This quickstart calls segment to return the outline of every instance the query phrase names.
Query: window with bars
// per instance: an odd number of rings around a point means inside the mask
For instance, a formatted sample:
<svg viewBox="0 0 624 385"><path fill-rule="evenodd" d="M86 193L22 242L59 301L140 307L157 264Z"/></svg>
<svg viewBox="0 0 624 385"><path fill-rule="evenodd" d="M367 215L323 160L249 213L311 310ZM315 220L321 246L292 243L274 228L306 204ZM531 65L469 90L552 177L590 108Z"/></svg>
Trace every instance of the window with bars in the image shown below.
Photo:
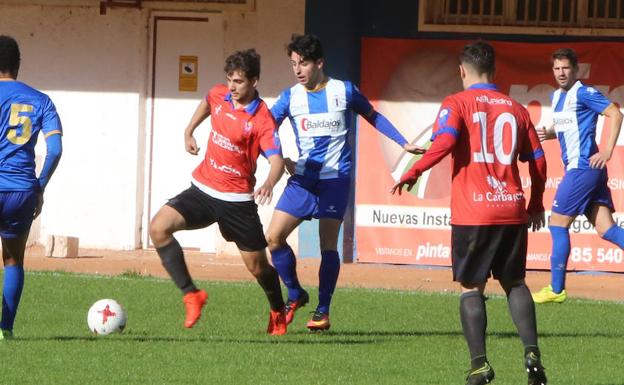
<svg viewBox="0 0 624 385"><path fill-rule="evenodd" d="M624 35L624 0L420 0L420 30L514 33L540 33L555 34L564 32L570 34Z"/></svg>

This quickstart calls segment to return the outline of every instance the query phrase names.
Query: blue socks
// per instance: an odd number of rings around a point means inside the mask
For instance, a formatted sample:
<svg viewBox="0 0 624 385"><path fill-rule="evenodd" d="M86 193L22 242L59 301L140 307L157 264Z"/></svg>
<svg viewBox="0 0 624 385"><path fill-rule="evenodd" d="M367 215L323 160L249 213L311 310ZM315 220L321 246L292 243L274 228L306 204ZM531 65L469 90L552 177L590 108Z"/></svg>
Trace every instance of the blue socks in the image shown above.
<svg viewBox="0 0 624 385"><path fill-rule="evenodd" d="M553 226L548 226L551 233L552 240L551 269L551 285L554 293L560 293L565 287L566 269L571 247L570 242L569 230L565 227Z"/></svg>
<svg viewBox="0 0 624 385"><path fill-rule="evenodd" d="M295 300L299 298L303 290L298 280L296 270L296 259L293 251L290 246L286 245L271 252L272 262L284 284L288 290L288 299Z"/></svg>
<svg viewBox="0 0 624 385"><path fill-rule="evenodd" d="M338 252L334 250L325 250L321 252L322 257L319 272L319 304L316 310L323 313L329 313L329 309L332 296L335 290L340 269L340 260ZM287 245L271 252L273 264L284 284L288 290L288 299L294 300L299 298L303 290L298 280L296 272L296 259L293 250Z"/></svg>
<svg viewBox="0 0 624 385"><path fill-rule="evenodd" d="M2 303L2 319L0 323L0 328L4 330L13 330L13 327L24 283L24 271L23 266L17 266L4 266L4 273L3 294Z"/></svg>
<svg viewBox="0 0 624 385"><path fill-rule="evenodd" d="M322 257L319 272L319 304L317 308L317 312L328 313L332 296L336 287L338 277L340 269L340 260L338 252L334 250L323 250L321 253Z"/></svg>
<svg viewBox="0 0 624 385"><path fill-rule="evenodd" d="M609 228L602 238L618 246L622 249L624 249L624 229L623 229L616 224Z"/></svg>

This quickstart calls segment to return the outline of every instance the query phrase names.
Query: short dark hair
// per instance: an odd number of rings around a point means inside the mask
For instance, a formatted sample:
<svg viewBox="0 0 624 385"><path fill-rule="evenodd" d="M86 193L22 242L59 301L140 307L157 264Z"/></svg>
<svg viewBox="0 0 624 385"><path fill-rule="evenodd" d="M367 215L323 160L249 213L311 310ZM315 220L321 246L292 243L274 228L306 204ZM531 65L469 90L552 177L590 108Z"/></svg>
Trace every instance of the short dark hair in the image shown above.
<svg viewBox="0 0 624 385"><path fill-rule="evenodd" d="M573 49L569 48L561 48L552 53L551 60L554 65L554 60L568 59L573 68L578 68L578 58L576 53Z"/></svg>
<svg viewBox="0 0 624 385"><path fill-rule="evenodd" d="M289 57L295 52L305 60L310 60L315 61L324 57L322 45L320 39L316 35L310 34L303 35L293 34L290 42L287 46L287 53Z"/></svg>
<svg viewBox="0 0 624 385"><path fill-rule="evenodd" d="M260 55L253 48L245 50L237 51L228 57L225 64L224 70L226 74L229 74L236 70L242 71L247 79L259 78L260 74Z"/></svg>
<svg viewBox="0 0 624 385"><path fill-rule="evenodd" d="M473 43L465 45L459 59L462 64L467 64L474 68L478 73L480 75L485 73L492 75L495 71L495 52L493 47L485 41L480 40Z"/></svg>
<svg viewBox="0 0 624 385"><path fill-rule="evenodd" d="M9 36L4 35L0 35L0 72L9 72L16 76L20 66L20 52L19 47L16 40Z"/></svg>

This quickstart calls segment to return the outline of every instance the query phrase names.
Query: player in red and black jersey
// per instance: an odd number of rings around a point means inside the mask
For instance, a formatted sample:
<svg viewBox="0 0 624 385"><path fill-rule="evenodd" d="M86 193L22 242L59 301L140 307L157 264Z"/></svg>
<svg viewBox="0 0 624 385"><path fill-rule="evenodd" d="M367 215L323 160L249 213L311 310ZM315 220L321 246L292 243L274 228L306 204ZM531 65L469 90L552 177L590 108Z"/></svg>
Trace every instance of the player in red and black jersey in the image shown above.
<svg viewBox="0 0 624 385"><path fill-rule="evenodd" d="M525 108L498 90L492 82L495 69L495 56L493 47L482 41L465 46L460 58L460 74L465 90L444 99L434 128L431 148L413 166L391 190L400 194L404 185L411 189L423 171L432 167L451 152L453 159L451 205L452 247L453 277L461 284L460 316L465 337L470 351L472 368L467 379L468 385L489 383L494 377L494 372L486 358L485 335L487 322L484 291L488 279L491 275L500 282L507 295L510 312L525 347L525 363L529 376L529 384L547 384L537 343L535 310L531 295L525 283L527 240L527 225L535 230L544 226L544 211L542 200L546 177L546 162L536 131ZM517 159L528 161L531 180L531 197L527 208L517 165Z"/></svg>
<svg viewBox="0 0 624 385"><path fill-rule="evenodd" d="M207 298L207 293L196 288L187 269L182 249L172 234L178 231L203 228L218 222L221 233L226 240L235 242L249 271L253 274L267 295L271 308L268 333L276 335L286 334L284 304L277 271L269 264L265 249L267 245L255 202L262 204L271 202L273 187L283 174L284 164L275 122L265 103L260 99L256 90L260 72L260 57L254 49L237 52L227 58L225 68L228 83L215 86L197 108L184 134L186 151L194 155L198 154L199 149L193 135L194 130L210 115L212 128L208 142L205 158L192 174L191 187L168 201L153 218L150 225L150 235L164 266L176 285L184 294L183 301L186 307L185 327L190 328L196 323ZM254 191L256 162L261 152L270 162L269 175L261 187Z"/></svg>

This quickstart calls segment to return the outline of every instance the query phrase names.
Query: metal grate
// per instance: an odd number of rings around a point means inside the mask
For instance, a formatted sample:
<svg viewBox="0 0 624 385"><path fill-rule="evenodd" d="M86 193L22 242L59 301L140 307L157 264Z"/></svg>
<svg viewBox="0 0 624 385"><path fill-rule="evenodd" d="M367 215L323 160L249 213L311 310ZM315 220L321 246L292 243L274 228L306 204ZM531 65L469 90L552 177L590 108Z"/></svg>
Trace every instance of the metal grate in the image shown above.
<svg viewBox="0 0 624 385"><path fill-rule="evenodd" d="M421 9L424 23L431 25L497 26L516 27L577 28L611 29L624 27L624 0L422 0Z"/></svg>
<svg viewBox="0 0 624 385"><path fill-rule="evenodd" d="M588 25L594 28L613 28L624 27L624 0L588 0L587 21Z"/></svg>

